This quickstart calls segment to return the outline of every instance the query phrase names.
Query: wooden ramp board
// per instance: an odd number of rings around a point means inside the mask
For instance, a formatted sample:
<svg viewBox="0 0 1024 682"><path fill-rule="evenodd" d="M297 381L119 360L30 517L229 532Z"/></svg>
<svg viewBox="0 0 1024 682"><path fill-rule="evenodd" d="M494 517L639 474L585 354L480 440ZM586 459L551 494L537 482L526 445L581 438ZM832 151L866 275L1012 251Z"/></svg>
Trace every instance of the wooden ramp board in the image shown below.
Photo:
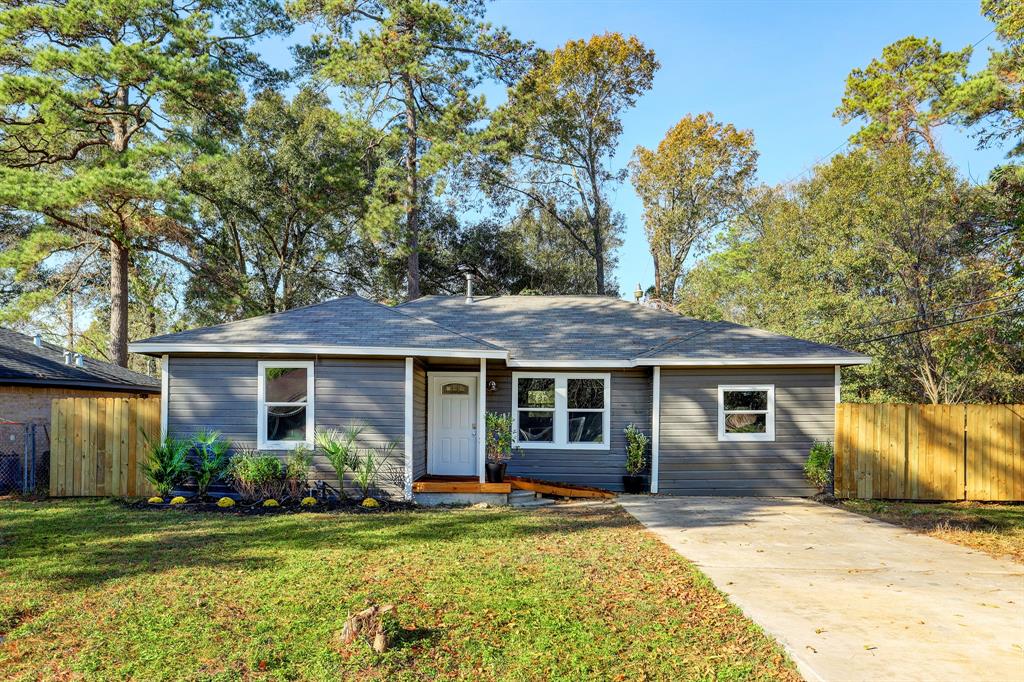
<svg viewBox="0 0 1024 682"><path fill-rule="evenodd" d="M575 498L614 498L616 494L610 491L594 487L584 486L558 482L553 482L521 477L506 476L506 480L516 489L557 496Z"/></svg>

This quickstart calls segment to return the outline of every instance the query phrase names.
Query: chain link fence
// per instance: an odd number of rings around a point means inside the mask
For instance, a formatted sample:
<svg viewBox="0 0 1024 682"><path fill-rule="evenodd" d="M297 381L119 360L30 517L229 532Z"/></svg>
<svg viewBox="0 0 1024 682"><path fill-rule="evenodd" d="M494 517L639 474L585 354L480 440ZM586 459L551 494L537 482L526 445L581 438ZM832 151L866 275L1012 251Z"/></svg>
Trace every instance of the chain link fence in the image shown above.
<svg viewBox="0 0 1024 682"><path fill-rule="evenodd" d="M48 433L44 424L17 422L0 422L0 495L11 494L47 494L49 487L49 474L50 452Z"/></svg>

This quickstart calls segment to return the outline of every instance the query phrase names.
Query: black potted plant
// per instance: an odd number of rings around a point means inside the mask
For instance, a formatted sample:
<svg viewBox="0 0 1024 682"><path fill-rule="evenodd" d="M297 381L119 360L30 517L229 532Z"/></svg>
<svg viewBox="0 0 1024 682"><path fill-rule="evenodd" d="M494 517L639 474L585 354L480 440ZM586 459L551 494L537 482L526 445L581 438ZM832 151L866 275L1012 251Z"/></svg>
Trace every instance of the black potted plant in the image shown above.
<svg viewBox="0 0 1024 682"><path fill-rule="evenodd" d="M486 417L486 440L487 446L486 481L490 483L503 483L508 460L513 456L512 423L512 416L506 413L487 412Z"/></svg>
<svg viewBox="0 0 1024 682"><path fill-rule="evenodd" d="M627 443L626 450L626 467L627 475L623 476L624 491L628 494L639 494L647 492L648 488L647 476L640 473L646 468L646 454L649 438L634 424L629 424L624 431Z"/></svg>

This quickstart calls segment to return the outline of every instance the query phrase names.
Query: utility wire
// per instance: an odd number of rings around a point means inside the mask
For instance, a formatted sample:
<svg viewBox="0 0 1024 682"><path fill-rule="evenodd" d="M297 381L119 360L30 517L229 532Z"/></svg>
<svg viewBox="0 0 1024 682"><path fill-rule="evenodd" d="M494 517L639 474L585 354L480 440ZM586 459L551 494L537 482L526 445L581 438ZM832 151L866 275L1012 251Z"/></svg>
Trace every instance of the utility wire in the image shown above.
<svg viewBox="0 0 1024 682"><path fill-rule="evenodd" d="M985 314L975 316L938 324L903 332L866 339L862 339L846 342L850 344L855 344L870 343L892 339L919 333L935 329L947 327L1009 313L1021 311L1024 311L1024 306L1019 306L1014 308L1008 308L990 312Z"/></svg>
<svg viewBox="0 0 1024 682"><path fill-rule="evenodd" d="M929 311L930 316L956 309L980 304L1009 297L1015 297L1024 295L1024 290L1021 291L1011 292L973 301L956 304L948 307L933 311ZM884 320L850 328L851 331L869 329L909 320L920 317L917 313L909 316Z"/></svg>

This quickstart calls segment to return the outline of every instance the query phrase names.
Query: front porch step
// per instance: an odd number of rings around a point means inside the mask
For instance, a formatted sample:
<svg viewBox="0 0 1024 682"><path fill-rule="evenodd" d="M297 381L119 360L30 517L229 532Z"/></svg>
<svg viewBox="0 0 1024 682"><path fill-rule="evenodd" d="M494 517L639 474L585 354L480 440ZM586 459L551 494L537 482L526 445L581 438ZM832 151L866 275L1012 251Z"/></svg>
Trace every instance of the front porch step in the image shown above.
<svg viewBox="0 0 1024 682"><path fill-rule="evenodd" d="M538 494L530 491L522 490L514 490L508 496L508 504L517 507L538 507L551 505L555 503L552 499L545 498Z"/></svg>

